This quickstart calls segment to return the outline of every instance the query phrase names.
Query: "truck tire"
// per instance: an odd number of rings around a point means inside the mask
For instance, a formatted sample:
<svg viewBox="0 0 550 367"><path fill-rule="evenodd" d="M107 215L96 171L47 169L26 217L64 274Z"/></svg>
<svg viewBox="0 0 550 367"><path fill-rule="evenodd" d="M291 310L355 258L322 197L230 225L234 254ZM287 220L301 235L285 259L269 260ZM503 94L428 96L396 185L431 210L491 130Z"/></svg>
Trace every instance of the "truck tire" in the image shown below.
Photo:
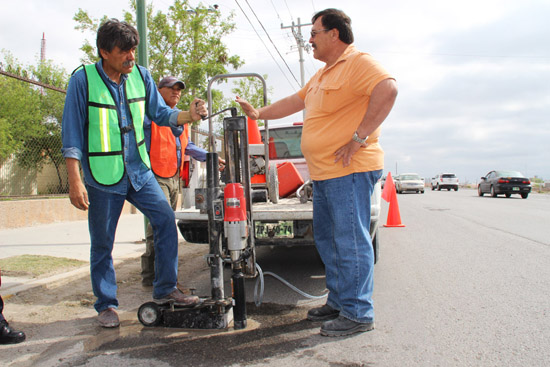
<svg viewBox="0 0 550 367"><path fill-rule="evenodd" d="M374 264L376 264L379 258L379 230L377 227L377 229L372 240L373 249L374 255Z"/></svg>
<svg viewBox="0 0 550 367"><path fill-rule="evenodd" d="M268 192L268 195L269 199L272 203L277 204L279 199L279 185L278 178L277 169L276 165L272 164L270 164L268 169L269 183L267 188Z"/></svg>

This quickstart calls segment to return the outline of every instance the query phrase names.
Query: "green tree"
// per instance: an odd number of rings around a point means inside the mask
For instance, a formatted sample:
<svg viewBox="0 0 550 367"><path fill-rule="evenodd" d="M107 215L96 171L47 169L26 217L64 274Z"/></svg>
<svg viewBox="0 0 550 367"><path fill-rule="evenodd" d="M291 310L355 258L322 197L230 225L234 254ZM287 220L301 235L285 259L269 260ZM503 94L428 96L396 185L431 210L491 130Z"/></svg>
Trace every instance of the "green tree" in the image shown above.
<svg viewBox="0 0 550 367"><path fill-rule="evenodd" d="M232 93L248 101L252 106L259 107L264 106L264 91L263 84L259 78L255 77L248 77L239 79L233 83ZM267 98L266 105L271 103L269 96L273 91L273 87L267 87L265 93ZM239 106L234 100L230 100L233 106L238 106L240 111L244 114ZM268 75L265 74L261 77L267 82ZM262 127L263 122L258 121L258 125Z"/></svg>
<svg viewBox="0 0 550 367"><path fill-rule="evenodd" d="M216 75L228 73L228 68L238 69L243 63L238 55L230 55L227 46L221 41L222 37L234 31L235 25L232 20L235 13L225 15L216 8L208 8L201 4L196 7L192 7L188 0L175 0L166 13L160 11L154 12L152 3L147 6L149 71L157 82L166 75L173 75L184 81L187 87L177 108L187 110L191 101L195 97L206 99L206 92L209 79ZM99 25L109 17L104 16L100 19L92 19L85 10L80 9L73 18L78 24L75 28L84 32L91 32L95 38ZM86 40L81 48L84 53L83 62L88 63L98 60L96 48ZM129 7L132 12L124 11L124 20L135 26L136 1L129 1ZM223 108L223 93L213 93L212 110L216 111Z"/></svg>
<svg viewBox="0 0 550 367"><path fill-rule="evenodd" d="M63 185L63 178L62 167L64 167L64 159L61 152L62 143L61 138L61 124L64 106L65 94L57 91L43 88L39 88L40 110L41 120L37 127L37 133L29 137L23 144L23 154L18 155L18 160L23 167L32 168L39 171L48 163L52 163L55 167L58 179L58 187L54 190L57 192L67 192L69 188ZM45 84L61 87L67 85L68 77L65 71L56 67L51 60L50 61L40 62L37 67L30 67L30 71L34 75L34 79ZM35 154L28 154L34 150Z"/></svg>
<svg viewBox="0 0 550 367"><path fill-rule="evenodd" d="M62 176L60 170L63 160L61 153L61 122L65 95L60 92L37 86L23 80L2 76L0 80L0 141L1 145L0 154L0 160L4 160L11 155L15 155L18 164L25 168L39 172L47 163L52 163L56 168L59 181L57 191L64 191ZM36 66L23 66L7 52L3 57L8 66L6 71L16 75L61 88L66 86L68 76L65 71L54 66L52 61L41 62Z"/></svg>
<svg viewBox="0 0 550 367"><path fill-rule="evenodd" d="M0 136L2 140L1 159L3 160L15 153L21 148L26 138L36 132L36 121L40 121L39 101L39 97L30 84L18 80L7 76L0 76L0 118L4 121L1 125L2 132ZM3 54L4 62L7 66L5 71L18 76L28 76L27 72L11 54L4 52Z"/></svg>

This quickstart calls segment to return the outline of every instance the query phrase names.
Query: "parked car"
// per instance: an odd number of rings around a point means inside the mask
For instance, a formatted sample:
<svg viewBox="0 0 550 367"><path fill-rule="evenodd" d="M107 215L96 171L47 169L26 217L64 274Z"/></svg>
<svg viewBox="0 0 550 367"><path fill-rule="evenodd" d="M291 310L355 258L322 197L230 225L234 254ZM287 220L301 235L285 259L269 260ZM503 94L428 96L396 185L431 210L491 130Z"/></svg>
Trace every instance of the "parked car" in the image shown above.
<svg viewBox="0 0 550 367"><path fill-rule="evenodd" d="M490 193L493 198L500 194L504 194L508 198L513 194L519 194L524 199L526 199L531 191L531 181L518 171L513 171L501 170L499 171L490 171L486 176L481 177L481 181L478 186L478 195L482 196L486 193Z"/></svg>
<svg viewBox="0 0 550 367"><path fill-rule="evenodd" d="M406 191L413 191L417 193L424 193L424 181L418 174L414 173L405 173L399 175L395 177L394 181L395 181L396 192L400 194Z"/></svg>
<svg viewBox="0 0 550 367"><path fill-rule="evenodd" d="M458 191L458 185L459 181L455 174L451 173L442 173L437 175L431 179L431 189L433 190L437 189L439 191L442 189L446 189L449 191L454 188L454 191Z"/></svg>

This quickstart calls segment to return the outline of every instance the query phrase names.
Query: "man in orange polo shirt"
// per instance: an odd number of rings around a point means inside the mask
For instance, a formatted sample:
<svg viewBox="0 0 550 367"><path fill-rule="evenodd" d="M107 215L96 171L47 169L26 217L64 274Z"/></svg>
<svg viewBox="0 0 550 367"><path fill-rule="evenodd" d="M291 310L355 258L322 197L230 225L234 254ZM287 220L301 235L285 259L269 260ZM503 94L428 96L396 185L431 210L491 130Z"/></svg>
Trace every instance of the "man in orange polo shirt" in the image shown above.
<svg viewBox="0 0 550 367"><path fill-rule="evenodd" d="M374 186L382 174L384 157L379 142L380 126L392 109L397 93L396 81L369 54L358 51L353 44L353 35L350 18L339 9L326 9L314 15L310 40L313 50L313 56L327 65L319 70L300 91L270 105L257 109L237 96L236 100L250 118L271 120L281 118L306 109L301 145L313 182L313 214L315 243L326 268L326 282L329 293L326 305L309 310L307 318L313 321L325 321L321 328L321 336L341 336L374 329L374 312L372 298L374 257L370 233L370 199Z"/></svg>

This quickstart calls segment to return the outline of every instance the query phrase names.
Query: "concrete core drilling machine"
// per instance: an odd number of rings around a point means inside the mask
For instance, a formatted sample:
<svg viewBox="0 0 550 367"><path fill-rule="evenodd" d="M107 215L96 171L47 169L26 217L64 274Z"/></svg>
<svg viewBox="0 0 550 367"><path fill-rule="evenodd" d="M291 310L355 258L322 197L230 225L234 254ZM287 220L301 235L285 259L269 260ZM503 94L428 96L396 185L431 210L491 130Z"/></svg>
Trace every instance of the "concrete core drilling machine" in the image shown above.
<svg viewBox="0 0 550 367"><path fill-rule="evenodd" d="M202 299L200 304L193 307L182 307L173 302L165 303L147 302L138 309L138 319L144 326L157 326L198 329L223 329L229 327L231 310L233 314L233 325L235 329L244 329L247 325L245 294L245 277L256 277L254 236L250 234L252 230L252 195L263 196L264 200L269 196L265 189L252 192L250 180L251 175L248 136L248 126L246 117L237 115L237 110L234 106L212 114L211 84L220 78L237 77L257 77L262 81L264 88L264 105L267 101L265 80L259 74L230 74L215 76L208 84L208 100L209 116L202 119L209 119L209 151L206 162L207 187L196 189L195 198L195 207L208 214L208 233L209 253L206 257L210 270L211 298ZM223 121L224 137L224 149L226 164L224 172L225 188L221 190L218 163L212 124L212 117L227 111L231 111L231 117L225 117ZM225 297L224 292L223 268L226 263L231 264L232 297Z"/></svg>

